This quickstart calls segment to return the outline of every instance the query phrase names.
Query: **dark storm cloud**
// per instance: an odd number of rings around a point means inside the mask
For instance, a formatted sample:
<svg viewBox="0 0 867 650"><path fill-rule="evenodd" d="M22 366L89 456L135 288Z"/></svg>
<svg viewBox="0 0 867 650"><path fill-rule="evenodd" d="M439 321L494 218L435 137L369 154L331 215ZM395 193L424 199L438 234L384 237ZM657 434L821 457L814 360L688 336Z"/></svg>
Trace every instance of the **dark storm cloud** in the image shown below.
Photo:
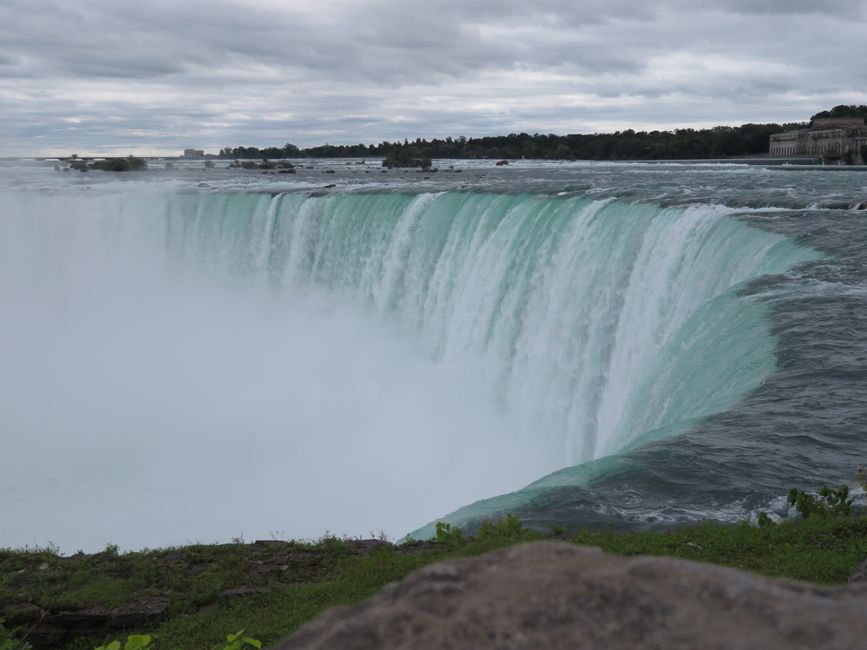
<svg viewBox="0 0 867 650"><path fill-rule="evenodd" d="M316 3L281 0L113 0L0 0L0 154L78 150L173 151L186 146L340 142L518 131L561 132L804 119L816 111L841 102L867 103L867 67L862 65L867 0L837 0L832 4L791 0L719 0L713 4L682 0L648 3L631 0L497 0L385 1L322 0Z"/></svg>

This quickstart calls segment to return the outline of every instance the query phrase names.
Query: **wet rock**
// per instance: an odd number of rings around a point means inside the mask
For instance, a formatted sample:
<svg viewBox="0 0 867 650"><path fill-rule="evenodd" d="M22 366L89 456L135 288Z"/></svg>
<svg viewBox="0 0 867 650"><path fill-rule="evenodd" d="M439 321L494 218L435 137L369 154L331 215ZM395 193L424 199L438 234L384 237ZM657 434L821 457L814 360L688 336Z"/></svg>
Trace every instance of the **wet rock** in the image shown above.
<svg viewBox="0 0 867 650"><path fill-rule="evenodd" d="M653 557L627 558L607 555L598 550L554 541L516 546L476 558L449 561L425 567L356 606L330 609L273 648L280 650L339 648L343 650L465 648L544 649L741 650L807 649L852 650L863 648L867 633L867 584L830 588L791 581L771 579L701 563Z"/></svg>

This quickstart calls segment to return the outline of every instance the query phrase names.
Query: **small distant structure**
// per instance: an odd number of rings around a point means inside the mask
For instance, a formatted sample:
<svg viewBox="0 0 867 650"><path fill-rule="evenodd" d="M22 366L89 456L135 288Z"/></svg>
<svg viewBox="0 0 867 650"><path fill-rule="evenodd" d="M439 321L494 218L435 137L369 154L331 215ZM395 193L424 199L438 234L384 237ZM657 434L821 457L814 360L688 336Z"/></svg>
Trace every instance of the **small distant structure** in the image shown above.
<svg viewBox="0 0 867 650"><path fill-rule="evenodd" d="M183 156L184 160L185 159L201 160L205 158L205 154L204 150L190 149L184 149Z"/></svg>
<svg viewBox="0 0 867 650"><path fill-rule="evenodd" d="M832 117L814 119L808 127L782 133L770 135L770 157L807 157L820 158L824 164L835 165L867 165L867 128L863 117Z"/></svg>

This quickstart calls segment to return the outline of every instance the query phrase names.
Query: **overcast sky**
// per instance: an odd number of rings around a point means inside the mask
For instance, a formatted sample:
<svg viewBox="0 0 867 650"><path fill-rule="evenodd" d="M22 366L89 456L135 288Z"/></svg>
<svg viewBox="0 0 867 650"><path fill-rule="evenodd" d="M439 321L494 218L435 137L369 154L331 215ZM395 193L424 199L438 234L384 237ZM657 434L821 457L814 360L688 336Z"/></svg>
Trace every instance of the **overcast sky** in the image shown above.
<svg viewBox="0 0 867 650"><path fill-rule="evenodd" d="M814 112L842 103L867 104L867 0L404 0L0 0L0 156L103 153L174 154L186 146L216 151L223 146L377 142L388 139L539 132L568 133L805 120Z"/></svg>

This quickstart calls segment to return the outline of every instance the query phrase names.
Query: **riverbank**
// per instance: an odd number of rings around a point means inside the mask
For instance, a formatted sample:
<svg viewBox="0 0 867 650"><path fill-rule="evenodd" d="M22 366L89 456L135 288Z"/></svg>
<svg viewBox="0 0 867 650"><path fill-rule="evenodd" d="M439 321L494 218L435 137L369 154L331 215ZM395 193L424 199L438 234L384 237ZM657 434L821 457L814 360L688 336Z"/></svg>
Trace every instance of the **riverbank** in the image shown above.
<svg viewBox="0 0 867 650"><path fill-rule="evenodd" d="M867 554L867 517L817 518L760 527L743 524L729 526L707 523L671 531L622 533L554 531L546 535L523 528L514 517L483 528L476 537L465 537L458 532L441 527L437 540L396 545L384 540L356 540L325 537L313 543L273 540L216 545L200 545L119 554L111 545L101 553L59 556L50 549L0 550L0 615L18 638L25 636L34 647L85 649L134 632L152 634L155 648L187 649L220 647L227 634L241 630L268 645L284 637L328 607L358 602L420 567L447 558L478 555L502 547L530 540L557 539L596 547L617 555L655 555L695 560L744 569L767 576L784 577L824 584L842 584Z"/></svg>

